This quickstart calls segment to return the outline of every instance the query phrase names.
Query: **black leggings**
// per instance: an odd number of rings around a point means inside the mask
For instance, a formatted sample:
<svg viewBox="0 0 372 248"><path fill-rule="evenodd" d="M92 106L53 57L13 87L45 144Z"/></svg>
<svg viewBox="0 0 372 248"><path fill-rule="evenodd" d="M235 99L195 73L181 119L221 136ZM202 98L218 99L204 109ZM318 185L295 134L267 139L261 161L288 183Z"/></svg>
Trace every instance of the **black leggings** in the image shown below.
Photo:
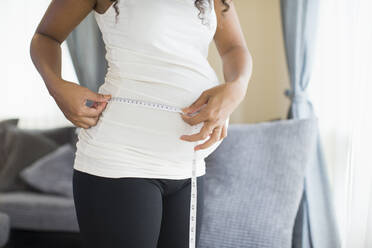
<svg viewBox="0 0 372 248"><path fill-rule="evenodd" d="M83 247L96 248L106 247L111 248L189 248L189 230L191 179L166 179L129 177L119 178L110 178L97 176L73 169L73 194L75 206ZM200 228L203 209L203 193L204 175L197 177L197 207L196 242L198 242L200 234Z"/></svg>

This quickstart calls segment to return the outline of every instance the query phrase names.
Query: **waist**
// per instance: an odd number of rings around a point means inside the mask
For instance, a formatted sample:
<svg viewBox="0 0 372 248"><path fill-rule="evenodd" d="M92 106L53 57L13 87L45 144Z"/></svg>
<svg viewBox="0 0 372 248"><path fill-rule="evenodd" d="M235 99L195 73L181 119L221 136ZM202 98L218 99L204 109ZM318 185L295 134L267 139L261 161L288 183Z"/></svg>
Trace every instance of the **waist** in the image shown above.
<svg viewBox="0 0 372 248"><path fill-rule="evenodd" d="M131 103L115 100L111 100L102 113L96 125L88 129L83 131L79 137L85 139L93 147L104 147L124 152L128 149L133 152L133 156L166 157L170 160L179 161L188 161L192 160L193 148L197 143L204 142L210 137L208 137L201 141L193 142L185 141L178 138L182 135L188 135L198 133L204 124L203 122L191 126L182 119L178 111L172 111L161 109L157 107L152 108L141 104ZM223 141L219 141L206 149L197 151L199 158L203 158L209 155ZM171 106L174 110L178 107Z"/></svg>
<svg viewBox="0 0 372 248"><path fill-rule="evenodd" d="M221 83L218 81L202 80L196 81L198 80L193 81L188 78L180 78L177 80L173 80L169 79L164 81L144 80L139 80L109 72L106 75L104 83L98 88L98 93L111 94L111 96L122 97L147 101L176 106L180 108L186 107L193 103L201 94L203 91L216 86Z"/></svg>

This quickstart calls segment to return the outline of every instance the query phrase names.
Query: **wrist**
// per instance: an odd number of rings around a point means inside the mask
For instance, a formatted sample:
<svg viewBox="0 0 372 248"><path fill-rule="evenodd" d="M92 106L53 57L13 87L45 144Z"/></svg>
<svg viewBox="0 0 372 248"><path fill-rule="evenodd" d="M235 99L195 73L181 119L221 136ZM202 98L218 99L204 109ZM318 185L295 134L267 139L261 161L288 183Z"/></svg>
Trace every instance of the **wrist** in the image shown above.
<svg viewBox="0 0 372 248"><path fill-rule="evenodd" d="M234 91L234 95L238 97L241 100L243 100L245 97L247 89L247 82L241 79L239 79L237 80L232 81L225 83L229 85L228 86L232 87Z"/></svg>

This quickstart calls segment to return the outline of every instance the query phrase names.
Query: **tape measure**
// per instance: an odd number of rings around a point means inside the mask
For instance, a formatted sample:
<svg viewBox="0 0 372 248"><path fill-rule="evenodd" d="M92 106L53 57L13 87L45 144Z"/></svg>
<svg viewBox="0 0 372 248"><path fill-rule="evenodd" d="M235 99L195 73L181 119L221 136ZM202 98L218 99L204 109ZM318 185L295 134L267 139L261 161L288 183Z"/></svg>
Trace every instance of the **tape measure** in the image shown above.
<svg viewBox="0 0 372 248"><path fill-rule="evenodd" d="M194 151L193 156L192 164L191 191L190 208L189 231L189 248L195 248L196 244L196 222L197 200L197 188L196 171L197 151ZM109 101L112 101L138 105L150 108L179 113L183 113L181 108L169 105L158 103L143 100L133 99L125 97L111 97ZM196 130L200 125L193 125L192 128ZM198 141L195 141L196 146L198 143Z"/></svg>

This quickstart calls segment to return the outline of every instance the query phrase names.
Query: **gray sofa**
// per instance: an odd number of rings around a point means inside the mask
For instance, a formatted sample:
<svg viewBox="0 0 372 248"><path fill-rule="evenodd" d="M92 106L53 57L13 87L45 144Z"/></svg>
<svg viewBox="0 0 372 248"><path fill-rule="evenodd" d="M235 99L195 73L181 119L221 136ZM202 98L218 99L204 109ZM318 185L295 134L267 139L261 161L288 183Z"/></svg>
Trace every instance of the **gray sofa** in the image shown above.
<svg viewBox="0 0 372 248"><path fill-rule="evenodd" d="M232 248L245 247L290 248L295 234L295 220L302 195L305 168L312 150L315 146L317 119L306 119L302 120L280 120L250 124L229 124L228 135L218 148L206 159L207 171L205 185L205 199L199 244L198 248ZM79 230L72 198L53 194L46 194L35 189L28 187L17 178L19 184L11 190L0 191L0 247L4 247L9 236L11 240L13 233L19 230L37 231L48 235L51 231L78 235ZM76 134L74 126L50 130L29 130L35 135L43 135L59 146L69 142L76 145Z"/></svg>

